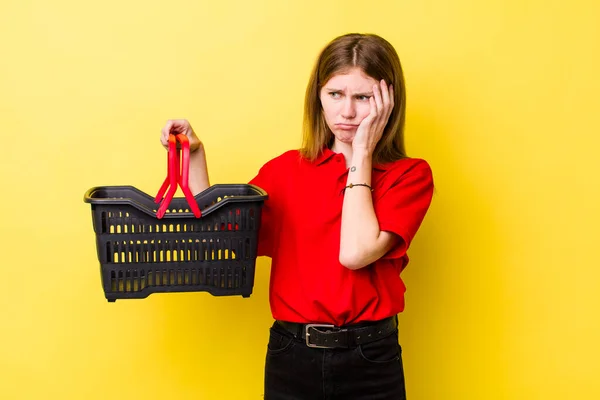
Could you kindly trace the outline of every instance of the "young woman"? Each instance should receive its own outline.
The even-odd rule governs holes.
[[[406,157],[403,136],[405,113],[405,87],[400,61],[392,45],[377,35],[348,34],[335,39],[324,48],[318,58],[306,91],[303,148],[286,152],[265,164],[251,182],[267,191],[270,197],[263,206],[258,254],[271,257],[270,306],[275,321],[270,331],[265,370],[265,399],[406,399],[396,315],[403,311],[405,287],[399,275],[408,263],[407,250],[430,205],[433,189],[432,173],[427,161]],[[161,143],[166,146],[169,133],[185,133],[189,138],[193,152],[191,156],[190,186],[195,194],[209,187],[204,147],[186,120],[170,120],[162,130]]]

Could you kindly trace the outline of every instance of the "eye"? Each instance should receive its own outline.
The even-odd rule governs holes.
[[[339,92],[329,92],[329,94],[333,99],[337,99],[341,98],[341,93]]]
[[[371,96],[362,95],[356,96],[357,100],[362,101],[368,101],[370,97]]]

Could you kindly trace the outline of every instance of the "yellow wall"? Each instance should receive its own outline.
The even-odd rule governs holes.
[[[105,302],[101,287],[89,206],[81,201],[85,190],[95,185],[131,184],[153,195],[165,175],[165,153],[158,143],[159,129],[168,118],[188,117],[207,145],[212,182],[246,182],[268,158],[298,145],[304,86],[318,50],[335,35],[352,31],[380,33],[396,46],[404,65],[408,89],[407,146],[411,155],[429,159],[438,185],[433,205],[411,250],[411,263],[404,275],[408,286],[407,310],[401,317],[401,334],[410,400],[553,399],[600,399],[600,342],[598,245],[600,185],[598,94],[600,90],[599,4],[596,0],[384,1],[145,1],[3,0],[0,6],[0,128],[2,132],[0,254],[0,399],[261,399],[263,366],[270,315],[267,298],[269,263],[260,259],[252,298],[215,298],[205,293],[154,295],[142,301]]]

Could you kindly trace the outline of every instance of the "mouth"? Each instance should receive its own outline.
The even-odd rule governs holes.
[[[335,124],[335,127],[342,130],[355,130],[358,126],[359,125],[351,124]]]

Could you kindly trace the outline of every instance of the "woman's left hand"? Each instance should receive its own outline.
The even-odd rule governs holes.
[[[373,96],[369,98],[370,108],[370,113],[360,124],[352,143],[353,151],[365,151],[369,154],[372,154],[378,142],[381,138],[394,106],[394,94],[392,85],[388,86],[383,79],[381,82],[373,86]]]

